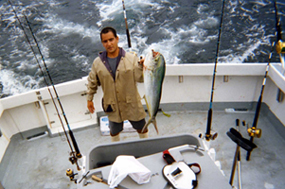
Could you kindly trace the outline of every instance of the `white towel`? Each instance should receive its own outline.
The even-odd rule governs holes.
[[[128,175],[136,182],[139,184],[143,184],[149,182],[150,180],[151,175],[151,171],[142,164],[133,156],[128,156],[122,155],[117,157],[111,168],[110,173],[108,179],[108,183],[111,189],[115,187]]]

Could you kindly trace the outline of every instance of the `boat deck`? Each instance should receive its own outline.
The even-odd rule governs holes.
[[[23,138],[20,133],[13,137],[0,166],[0,177],[2,185],[7,189],[28,188],[76,188],[76,186],[65,174],[66,169],[71,168],[76,171],[76,167],[68,162],[69,154],[69,147],[64,136],[51,137],[47,136],[29,141]],[[285,145],[284,128],[282,125],[278,124],[278,120],[272,120],[272,118],[263,112],[259,118],[258,127],[262,129],[262,134],[261,138],[255,138],[254,142],[258,147],[252,151],[250,161],[246,161],[246,151],[241,148],[241,175],[243,188],[274,189],[284,188],[285,184],[285,151],[283,150]],[[212,128],[218,132],[218,136],[215,140],[210,142],[210,146],[216,150],[216,161],[220,161],[222,170],[229,181],[230,177],[236,145],[225,133],[232,127],[235,128],[236,119],[245,120],[251,126],[255,111],[244,111],[232,113],[213,110]],[[167,117],[158,112],[157,119],[159,134],[157,135],[152,124],[149,127],[149,137],[170,136],[180,134],[191,134],[198,135],[200,132],[205,133],[207,118],[207,111],[170,111],[171,117]],[[104,143],[110,143],[110,137],[101,135],[100,128],[97,126],[90,126],[80,130],[74,131],[74,134],[82,154],[86,155],[90,149],[96,145]],[[137,133],[121,133],[121,141],[139,140]],[[244,138],[249,138],[246,132],[246,127],[240,125],[240,131]],[[234,184],[237,187],[237,173],[236,173]],[[216,188],[212,185],[211,188]]]

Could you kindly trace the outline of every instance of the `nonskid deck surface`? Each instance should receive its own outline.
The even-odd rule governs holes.
[[[66,169],[71,168],[76,171],[76,167],[68,162],[69,154],[69,147],[64,136],[60,136],[51,138],[47,136],[42,138],[30,141],[25,140],[19,135],[13,138],[13,150],[10,146],[1,164],[0,169],[5,172],[2,184],[6,189],[25,188],[76,188],[76,186],[65,174]],[[262,137],[253,139],[258,148],[253,150],[250,161],[245,161],[246,153],[242,148],[241,153],[241,167],[243,188],[257,188],[276,189],[284,187],[285,183],[284,177],[285,173],[285,150],[284,152],[285,140],[277,131],[267,117],[261,115],[257,126],[262,129]],[[236,145],[225,133],[232,127],[235,127],[236,119],[244,120],[251,124],[254,116],[254,112],[237,113],[230,113],[214,111],[212,122],[212,126],[218,133],[216,140],[210,142],[210,146],[216,150],[216,160],[220,161],[222,170],[228,180],[230,177]],[[167,136],[179,134],[183,133],[196,135],[200,132],[205,132],[207,119],[207,111],[202,111],[198,112],[192,111],[182,111],[178,112],[166,112],[171,114],[170,119],[160,113],[157,116],[159,135],[157,135],[152,125],[149,126],[149,137]],[[99,126],[92,126],[81,130],[73,131],[82,154],[86,155],[90,149],[96,145],[104,143],[110,143],[110,136],[101,136]],[[121,133],[121,141],[135,140],[139,140],[137,133]],[[249,138],[246,132],[246,127],[240,126],[241,133],[245,138]],[[236,178],[233,184],[237,185]],[[4,162],[7,165],[3,166]]]

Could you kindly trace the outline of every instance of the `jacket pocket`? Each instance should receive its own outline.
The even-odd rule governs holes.
[[[103,99],[105,98],[102,98],[102,107],[105,113],[106,112],[114,112],[115,110],[114,105],[114,101],[110,99],[107,101]]]
[[[130,108],[136,108],[137,106],[136,98],[135,100],[134,97],[130,96],[126,96],[126,105]]]
[[[132,97],[130,96],[126,96],[126,103],[132,103]]]

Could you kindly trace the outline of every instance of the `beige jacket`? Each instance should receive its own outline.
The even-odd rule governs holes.
[[[138,64],[138,57],[132,53],[126,52],[122,49],[120,49],[121,60],[120,60],[117,68],[116,73],[113,78],[111,71],[108,70],[108,65],[106,65],[106,57],[104,57],[104,53],[101,52],[98,57],[94,60],[91,71],[88,77],[87,96],[87,100],[92,101],[93,97],[97,90],[97,87],[101,85],[102,86],[103,94],[102,105],[104,110],[108,116],[109,120],[115,122],[121,122],[125,120],[138,121],[146,117],[146,114],[141,102],[141,98],[138,92],[137,87],[137,82],[143,82],[143,66]]]

